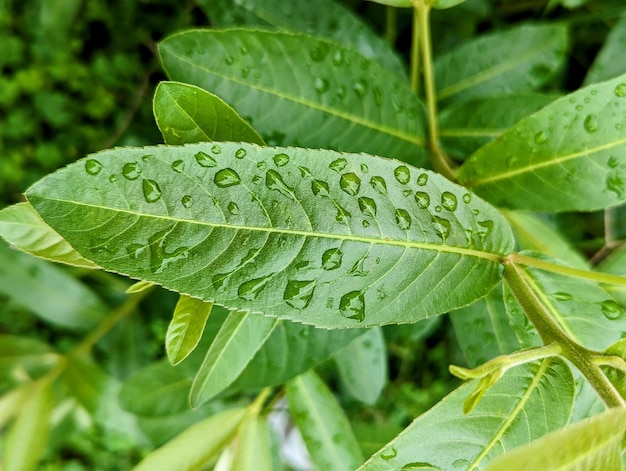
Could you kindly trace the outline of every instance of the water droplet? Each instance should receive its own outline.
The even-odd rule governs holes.
[[[177,248],[170,252],[167,252],[165,245],[167,237],[171,230],[170,228],[159,232],[149,238],[150,262],[150,268],[153,273],[157,274],[163,272],[172,263],[183,259],[187,259],[189,255],[189,247],[183,246]]]
[[[211,147],[211,152],[216,155],[221,153],[221,147],[218,145],[216,144]]]
[[[184,171],[185,167],[185,162],[182,160],[176,160],[171,164],[171,168],[176,172],[178,173],[182,173]]]
[[[112,183],[116,181],[117,179],[117,175],[115,174],[111,174],[109,177],[109,181]]]
[[[217,162],[215,159],[204,152],[201,151],[195,154],[195,158],[198,164],[203,167],[208,168],[216,167],[217,166]]]
[[[313,180],[311,185],[312,191],[314,195],[329,196],[329,185],[325,181],[319,180]]]
[[[147,155],[143,155],[142,158],[143,161],[146,162],[152,158],[154,156],[151,154],[145,154]]]
[[[366,220],[362,220],[362,222],[361,223],[363,227],[368,227],[370,226],[370,222]]]
[[[358,80],[352,87],[355,92],[359,97],[363,97],[366,93],[367,89],[367,82],[364,80]]]
[[[282,177],[277,171],[271,169],[267,171],[265,181],[266,186],[268,189],[277,191],[286,197],[291,198],[293,189],[287,186]]]
[[[539,145],[544,143],[549,139],[544,131],[539,131],[541,132],[536,133],[534,137],[535,143]]]
[[[359,291],[352,291],[342,296],[339,304],[339,308],[342,315],[347,318],[356,320],[362,322],[365,316],[365,302],[364,295]]]
[[[231,56],[226,56],[225,59],[225,63],[228,65],[232,65],[234,62],[234,58]]]
[[[254,175],[252,179],[252,183],[257,184],[261,183],[263,180],[263,178],[259,175]]]
[[[435,207],[435,211],[439,213],[440,211],[441,213],[442,207],[440,205],[436,205]]]
[[[328,90],[330,86],[329,81],[325,78],[317,77],[314,82],[314,86],[316,91],[319,95],[321,95],[328,91]]]
[[[618,160],[615,156],[611,156],[608,161],[607,163],[610,168],[616,168],[618,165]]]
[[[336,205],[338,211],[335,218],[338,222],[344,224],[348,224],[348,220],[351,216],[351,213],[349,212],[344,208],[338,205]]]
[[[256,165],[257,169],[265,171],[267,167],[267,163],[264,161],[258,161]]]
[[[300,310],[306,308],[311,301],[316,284],[316,280],[289,280],[285,289],[283,296],[283,300],[292,307]]]
[[[347,160],[344,158],[338,158],[329,164],[329,168],[339,173],[344,170],[347,164]]]
[[[184,208],[189,209],[192,207],[193,203],[193,199],[190,195],[186,195],[181,198],[181,202]]]
[[[374,86],[372,89],[372,90],[374,97],[375,102],[377,106],[381,106],[383,101],[382,97],[382,93],[380,89],[378,87]]]
[[[404,197],[408,197],[412,195],[413,194],[411,189],[406,189],[402,191],[402,193]]]
[[[228,279],[231,275],[231,273],[224,273],[220,274],[216,274],[211,278],[211,282],[213,286],[216,290],[223,290],[226,285]]]
[[[432,221],[434,224],[434,229],[437,234],[441,239],[445,241],[448,237],[450,233],[451,229],[451,224],[449,220],[442,218],[438,216],[433,216]]]
[[[323,61],[329,51],[329,46],[325,43],[319,42],[315,47],[311,49],[310,54],[311,59],[315,62],[319,62]]]
[[[144,179],[142,184],[143,192],[145,199],[148,203],[153,203],[157,201],[161,198],[162,194],[159,186],[155,180]]]
[[[626,97],[626,83],[620,83],[615,87],[614,92],[615,96],[619,97],[620,98]]]
[[[342,51],[338,50],[337,49],[333,55],[333,59],[332,60],[334,65],[337,66],[341,65],[343,61],[343,55]]]
[[[374,200],[368,197],[359,197],[358,200],[359,207],[362,212],[363,213],[372,217],[376,217],[377,206]]]
[[[412,220],[409,214],[406,210],[402,209],[397,209],[395,212],[395,217],[396,223],[400,229],[404,230],[408,230],[410,228]]]
[[[394,175],[397,181],[403,185],[407,184],[410,180],[410,172],[407,166],[398,166],[394,171]]]
[[[625,190],[625,185],[623,180],[619,174],[614,173],[607,176],[606,181],[606,186],[607,190],[614,192],[620,199],[623,195]]]
[[[601,309],[603,314],[607,319],[612,320],[616,320],[623,316],[624,312],[620,305],[613,300],[607,300],[600,303]]]
[[[274,162],[277,167],[282,167],[288,164],[290,160],[290,158],[287,154],[283,153],[279,153],[279,154],[274,155],[273,160]]]
[[[494,224],[492,220],[487,220],[483,221],[479,221],[476,223],[484,229],[485,230],[479,231],[479,233],[480,237],[484,239],[485,238],[490,235],[493,229]]]
[[[247,155],[247,151],[243,148],[239,148],[235,153],[235,157],[238,159],[243,159]]]
[[[132,244],[127,247],[126,246],[126,251],[129,257],[132,259],[136,260],[146,248],[147,247],[141,244]]]
[[[582,111],[584,108],[585,107],[581,104],[577,104],[579,105],[576,105],[575,110],[578,111]]]
[[[419,208],[424,209],[428,208],[430,204],[430,197],[428,193],[424,192],[416,192],[415,195],[415,199],[417,204]]]
[[[128,162],[123,167],[122,173],[125,178],[129,180],[136,180],[141,175],[142,169],[140,165],[136,162]]]
[[[586,117],[583,124],[585,130],[589,133],[594,133],[598,130],[599,122],[597,116],[592,114],[590,114],[586,116]]]
[[[364,266],[367,257],[364,257],[360,259],[349,269],[348,274],[352,276],[363,277],[367,276],[368,273]]]
[[[230,202],[227,207],[229,212],[234,215],[236,215],[240,214],[240,210],[238,205],[234,202]]]
[[[455,195],[452,193],[446,191],[442,193],[441,198],[441,203],[443,207],[449,211],[453,211],[457,209],[457,199]]]
[[[101,163],[97,160],[93,159],[88,159],[85,163],[85,169],[88,174],[93,175],[97,175],[101,171],[103,167]]]
[[[362,173],[368,173],[369,171],[369,169],[367,165],[365,164],[360,164],[360,168]]]
[[[392,447],[385,449],[380,455],[383,460],[388,461],[396,457],[397,455],[397,450],[393,447]]]
[[[267,283],[274,274],[270,274],[260,278],[254,279],[247,281],[240,285],[238,289],[238,293],[239,297],[243,299],[248,301],[252,301],[257,298],[258,294],[264,289]]]
[[[343,255],[342,251],[338,248],[333,248],[325,251],[322,257],[322,268],[327,271],[334,270],[340,267],[342,260]]]
[[[427,184],[428,180],[428,174],[424,173],[423,173],[419,175],[416,182],[418,183],[416,184],[420,186],[424,186]]]
[[[340,186],[343,191],[352,196],[357,195],[360,189],[361,181],[357,175],[353,173],[347,173],[342,175],[341,174],[340,182]]]
[[[574,297],[570,294],[565,292],[557,292],[553,294],[553,298],[558,301],[561,302],[567,302],[572,300],[573,298]]]
[[[370,179],[370,183],[374,190],[378,192],[379,194],[383,195],[387,195],[387,188],[385,180],[381,177],[379,176],[375,176]]]
[[[215,174],[214,178],[214,182],[217,186],[221,188],[225,188],[237,185],[241,183],[241,180],[239,176],[236,171],[230,168],[225,168],[220,170]]]

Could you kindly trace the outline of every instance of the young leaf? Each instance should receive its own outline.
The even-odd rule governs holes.
[[[296,144],[300,146],[329,148],[345,151],[365,152],[403,159],[415,164],[425,164],[425,120],[423,106],[404,81],[377,63],[361,56],[353,50],[322,39],[285,33],[231,29],[226,31],[196,30],[172,35],[159,44],[159,52],[167,74],[171,79],[191,83],[218,95],[232,105],[238,113],[246,118],[270,145]]]
[[[192,407],[196,407],[209,400],[229,386],[240,374],[269,336],[276,325],[277,320],[254,314],[238,312],[231,312],[222,326],[210,347],[203,362],[194,379],[190,393],[190,400]]]
[[[233,471],[272,471],[272,460],[270,442],[270,431],[266,419],[262,418],[257,415],[253,415],[244,421],[239,432],[233,464],[229,469]]]
[[[165,345],[168,358],[173,365],[176,365],[182,361],[194,350],[203,334],[205,325],[213,306],[213,302],[206,302],[199,299],[186,296],[181,296],[177,304],[166,334]]]
[[[282,31],[296,33],[304,33],[332,40],[355,50],[364,56],[379,62],[387,69],[402,77],[406,76],[405,67],[396,51],[382,38],[373,32],[369,26],[356,13],[333,0],[317,0],[313,2],[306,0],[249,0],[243,2],[236,0],[197,0],[198,4],[211,20],[211,23],[222,28],[247,26],[264,29],[273,28]]]
[[[13,246],[28,253],[48,260],[86,268],[98,268],[94,263],[84,258],[72,248],[70,244],[44,222],[29,203],[19,203],[0,210],[0,236]]]
[[[180,147],[119,148],[95,154],[41,180],[26,192],[30,201],[43,218],[84,255],[106,269],[161,284],[167,288],[235,309],[257,312],[328,328],[349,327],[411,322],[461,307],[485,295],[502,278],[501,258],[513,249],[512,235],[504,218],[485,202],[433,172],[416,169],[396,161],[360,154],[349,155],[327,150],[288,148],[265,148],[243,143],[205,143]],[[124,177],[125,169],[132,167],[133,173]],[[122,174],[113,183],[109,176]]]
[[[174,468],[178,471],[194,471],[202,468],[219,454],[223,447],[231,441],[246,414],[246,410],[242,408],[234,408],[219,413],[193,425],[162,447],[151,453],[136,466],[132,471],[170,471]]]
[[[5,429],[6,424],[18,414],[19,414],[22,408],[29,396],[30,383],[27,383],[12,389],[0,396],[0,429]]]
[[[585,77],[584,84],[586,85],[610,79],[626,73],[626,67],[623,60],[623,47],[626,42],[626,14],[622,14],[620,18],[612,27],[594,61],[587,73]]]
[[[428,411],[419,417],[398,436],[378,452],[361,467],[359,471],[385,471],[391,469],[423,469],[446,470],[462,469],[467,470],[479,469],[504,451],[527,443],[567,424],[570,416],[574,393],[573,381],[570,370],[563,361],[553,358],[539,362],[523,365],[510,370],[488,391],[472,411],[466,415],[462,412],[463,402],[475,386],[475,382],[461,386]]]
[[[437,96],[439,100],[447,100],[464,101],[498,95],[514,94],[536,90],[553,77],[565,60],[568,40],[567,28],[561,24],[523,24],[505,31],[500,31],[477,38],[438,58],[435,65]]]
[[[167,144],[176,145],[216,140],[249,142],[263,145],[265,143],[255,130],[240,117],[231,107],[216,96],[200,88],[190,85],[174,82],[160,82],[155,91],[153,106],[155,120]]]
[[[297,377],[286,385],[286,394],[292,416],[301,433],[312,460],[318,469],[344,471],[350,471],[355,469],[363,462],[363,457],[347,419],[332,393],[322,381],[312,370]]]
[[[552,433],[527,445],[514,450],[500,457],[489,464],[485,471],[494,471],[503,470],[512,471],[535,470],[551,470],[574,471],[580,470],[593,471],[622,471],[622,446],[624,435],[626,431],[626,408],[614,408],[596,416]]]
[[[333,355],[343,387],[353,397],[366,404],[373,405],[378,399],[388,379],[387,370],[387,353],[385,341],[381,328],[374,327],[351,342]]]
[[[461,182],[494,204],[515,208],[542,211],[580,211],[595,210],[617,205],[626,202],[626,128],[623,124],[623,115],[626,111],[626,75],[613,80],[583,88],[552,103],[536,113],[520,121],[497,140],[485,145],[469,158],[460,169],[458,176]]]

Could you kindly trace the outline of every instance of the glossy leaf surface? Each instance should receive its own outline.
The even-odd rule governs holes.
[[[354,436],[348,420],[331,392],[323,382],[312,370],[297,377],[286,385],[286,394],[292,416],[301,433],[312,460],[318,469],[330,469],[340,471],[351,471],[355,469],[362,463],[363,459],[361,452]]]
[[[626,129],[624,118],[626,111],[626,75],[613,80],[583,88],[552,103],[536,113],[520,121],[497,140],[482,147],[465,162],[458,174],[460,181],[494,204],[515,208],[542,211],[582,211],[599,209],[617,205],[626,201]]]
[[[439,100],[453,99],[457,101],[464,101],[498,95],[512,94],[536,90],[552,77],[565,60],[568,40],[567,28],[559,24],[524,24],[505,31],[496,32],[477,38],[438,58],[435,64],[437,95]]]
[[[186,296],[181,296],[174,311],[173,317],[167,329],[165,344],[168,358],[174,366],[184,360],[193,350],[197,345],[204,331],[204,327],[213,307],[213,303],[203,301],[199,299]]]
[[[509,471],[519,471],[533,469],[572,471],[584,470],[589,471],[622,471],[622,445],[624,434],[626,430],[626,408],[616,408],[552,433],[528,445],[515,450],[497,459],[487,467],[485,471],[497,471],[505,469]]]
[[[216,96],[200,88],[194,86],[176,82],[162,82],[156,87],[153,105],[155,120],[167,144],[176,145],[216,140],[249,142],[263,145],[263,140],[254,129],[241,118],[231,107]]]
[[[364,155],[341,154],[332,151],[291,148],[268,148],[236,143],[209,143],[179,147],[120,148],[93,155],[41,180],[27,191],[28,199],[44,218],[82,254],[104,268],[144,280],[233,309],[253,311],[328,328],[366,326],[417,321],[467,304],[486,294],[502,276],[501,256],[509,253],[514,245],[508,224],[491,206],[435,173],[406,166],[400,162]]]
[[[574,395],[573,380],[569,368],[561,360],[546,360],[540,363],[527,364],[508,371],[484,396],[470,414],[463,414],[463,403],[474,387],[475,382],[461,386],[424,414],[420,416],[397,437],[378,452],[361,467],[359,471],[385,471],[391,469],[419,469],[445,471],[480,469],[488,462],[505,451],[527,443],[567,424],[570,415]]]
[[[260,133],[268,144],[330,148],[343,151],[365,152],[397,158],[420,164],[425,163],[425,121],[423,107],[404,81],[374,61],[367,59],[350,49],[328,41],[305,36],[275,32],[232,29],[224,31],[198,30],[176,34],[162,41],[158,50],[169,78],[198,86],[223,98]]]

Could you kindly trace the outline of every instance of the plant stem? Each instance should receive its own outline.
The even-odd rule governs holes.
[[[397,17],[397,9],[391,6],[386,6],[385,39],[390,46],[394,47],[397,37],[397,25],[396,21]]]
[[[626,286],[626,277],[622,276],[603,273],[573,268],[527,256],[517,253],[513,253],[506,257],[508,261],[514,264],[523,265],[541,269],[550,272],[599,282],[609,284],[614,284]]]
[[[419,76],[420,64],[420,38],[419,33],[420,29],[418,11],[415,6],[413,9],[412,36],[410,66],[410,80],[411,88],[416,95],[419,95],[420,89],[420,80]]]

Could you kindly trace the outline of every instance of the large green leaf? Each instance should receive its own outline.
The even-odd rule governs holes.
[[[549,359],[542,362],[524,365],[508,371],[484,396],[475,408],[468,414],[463,414],[463,403],[476,383],[466,384],[453,392],[431,409],[419,417],[397,437],[378,452],[361,467],[359,471],[386,471],[390,469],[417,469],[447,471],[483,469],[484,465],[505,451],[525,444],[567,424],[571,411],[574,394],[573,381],[570,370],[562,360]]]
[[[616,408],[552,433],[530,444],[506,454],[495,460],[487,467],[485,471],[497,471],[502,470],[513,471],[536,470],[583,471],[622,471],[622,445],[626,428],[626,408]]]
[[[190,85],[174,82],[162,82],[156,87],[153,105],[155,120],[167,144],[176,145],[216,140],[249,142],[259,144],[265,144],[262,139],[230,106],[214,95],[200,88]]]
[[[334,0],[291,0],[287,2],[283,0],[197,0],[199,5],[211,19],[212,24],[222,27],[246,26],[250,27],[273,28],[283,31],[308,34],[329,39],[356,50],[365,57],[377,60],[388,69],[401,76],[406,76],[405,67],[394,49],[381,37],[375,34],[367,24],[351,10]],[[406,3],[412,0],[401,0]]]
[[[562,24],[523,24],[505,31],[500,31],[479,37],[438,58],[435,64],[437,95],[439,100],[453,99],[457,101],[462,101],[499,95],[512,94],[536,90],[552,78],[565,61],[568,39],[567,28]]]
[[[71,329],[85,329],[92,328],[105,317],[108,308],[89,288],[66,271],[45,261],[11,249],[0,239],[0,292],[7,296],[15,302],[27,308],[39,317],[49,322]]]
[[[610,32],[607,36],[603,45],[594,60],[585,77],[584,84],[586,85],[610,79],[626,73],[626,65],[623,59],[624,45],[626,42],[626,14],[622,14],[621,18],[615,23],[614,23]]]
[[[213,303],[186,296],[181,296],[177,304],[171,321],[166,334],[166,351],[171,364],[176,365],[182,361],[194,350],[201,338],[208,318],[212,309]]]
[[[312,370],[297,377],[286,385],[286,394],[292,416],[301,433],[312,460],[316,467],[321,470],[352,471],[363,462],[363,458],[347,418],[331,392],[323,382]]]
[[[512,250],[512,234],[504,218],[484,201],[433,172],[406,166],[400,162],[361,154],[341,154],[333,151],[292,148],[262,148],[248,143],[205,143],[180,147],[119,148],[95,154],[41,180],[27,191],[27,198],[44,219],[83,255],[106,269],[153,282],[171,289],[234,309],[252,311],[329,328],[366,326],[411,322],[461,307],[485,295],[502,278],[501,258]]]
[[[234,29],[225,31],[195,30],[170,36],[161,43],[159,49],[164,68],[170,78],[199,86],[223,98],[261,134],[269,145],[292,145],[329,148],[345,151],[364,152],[398,158],[417,164],[425,163],[425,122],[423,106],[405,82],[376,62],[361,56],[353,50],[322,39],[285,33]]]
[[[520,121],[497,140],[485,145],[469,158],[460,169],[458,176],[460,181],[494,204],[517,208],[544,211],[596,210],[626,202],[626,127],[623,122],[626,111],[626,75],[610,81],[586,87],[555,101],[536,113]]]
[[[245,420],[241,427],[236,448],[234,460],[232,465],[229,469],[233,471],[272,471],[272,460],[270,442],[270,431],[266,419],[257,415],[253,415]]]

